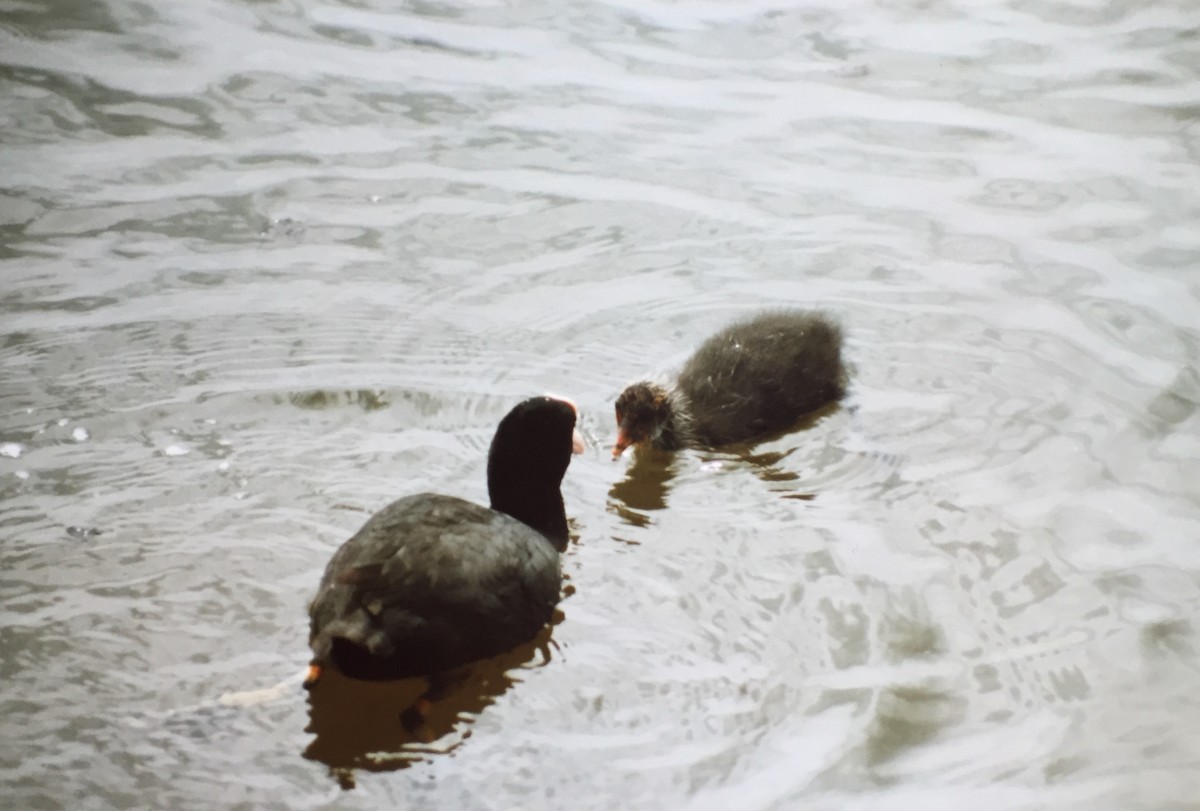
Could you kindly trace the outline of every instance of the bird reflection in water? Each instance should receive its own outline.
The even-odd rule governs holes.
[[[799,488],[801,476],[783,464],[786,459],[807,446],[793,445],[781,450],[758,450],[771,447],[784,436],[805,432],[813,428],[826,417],[837,412],[842,406],[834,402],[806,415],[786,430],[752,443],[729,444],[719,449],[698,450],[700,466],[706,470],[719,470],[731,467],[745,467],[784,498],[808,501],[815,498],[815,494]],[[620,458],[633,457],[624,477],[609,489],[609,508],[629,524],[641,528],[652,522],[649,513],[665,509],[672,482],[678,475],[680,460],[690,457],[689,452],[678,453],[640,446],[627,451]],[[812,452],[819,452],[821,447],[812,447]]]
[[[667,495],[670,483],[675,477],[674,461],[676,454],[648,447],[632,449],[633,461],[626,470],[625,478],[615,483],[609,490],[609,508],[616,513],[627,523],[637,527],[643,527],[649,524],[651,519],[647,513],[664,509],[667,505]]]
[[[378,772],[397,770],[455,751],[470,737],[473,719],[522,678],[521,671],[546,666],[551,660],[552,628],[547,626],[531,641],[508,652],[435,677],[373,682],[350,679],[330,668],[308,694],[309,724],[306,730],[315,736],[303,753],[303,757],[325,764],[344,790],[355,787],[355,770]],[[423,710],[413,712],[419,700]]]

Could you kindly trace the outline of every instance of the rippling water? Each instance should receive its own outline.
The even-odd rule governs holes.
[[[1200,275],[1200,21],[1193,2],[638,2],[499,3],[109,2],[14,0],[0,10],[0,420],[0,708],[3,793],[14,808],[420,808],[729,809],[1195,808],[1200,792]],[[307,658],[305,608],[328,556],[371,512],[395,497],[428,488],[484,500],[484,454],[496,421],[518,397],[551,389],[575,397],[596,447],[573,463],[563,488],[577,538],[566,559],[571,593],[550,636],[478,671],[416,741],[391,723],[412,685],[333,684],[310,702],[298,685]],[[699,341],[737,314],[777,303],[824,306],[847,325],[852,396],[807,428],[745,452],[609,461],[612,398],[629,379],[678,364]]]

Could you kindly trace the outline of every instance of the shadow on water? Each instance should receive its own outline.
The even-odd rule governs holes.
[[[552,628],[547,627],[533,640],[502,655],[477,662],[445,676],[421,724],[410,724],[401,719],[417,700],[430,691],[429,679],[419,678],[374,682],[349,679],[330,668],[308,695],[309,723],[305,731],[315,735],[302,754],[305,758],[325,764],[343,789],[355,788],[355,770],[382,772],[402,769],[457,750],[470,736],[470,726],[478,715],[521,679],[519,671],[549,665]]]

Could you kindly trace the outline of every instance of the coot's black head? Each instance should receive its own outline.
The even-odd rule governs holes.
[[[492,507],[528,524],[562,545],[566,543],[566,521],[559,488],[572,454],[583,451],[582,439],[575,430],[577,415],[574,403],[547,395],[528,399],[515,406],[500,422],[490,448],[488,460],[488,484]]]
[[[618,456],[629,446],[653,440],[669,422],[671,409],[667,390],[662,386],[647,382],[638,382],[626,387],[615,403],[615,413],[618,430],[618,435],[613,451],[614,458]]]

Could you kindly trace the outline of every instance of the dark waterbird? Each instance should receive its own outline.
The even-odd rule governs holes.
[[[842,397],[847,377],[841,359],[842,332],[840,326],[823,312],[788,310],[762,313],[731,324],[705,341],[686,363],[674,382],[667,385],[644,381],[629,385],[617,399],[615,407],[618,435],[613,451],[614,459],[631,445],[649,444],[658,449],[671,451],[689,447],[709,448],[761,439],[795,425],[799,418]]]
[[[568,401],[546,396],[528,399],[514,407],[500,423],[490,447],[487,472],[491,508],[451,496],[424,493],[400,499],[378,512],[332,556],[310,608],[312,660],[305,686],[312,688],[329,665],[350,678],[376,680],[439,674],[506,651],[533,638],[550,621],[561,592],[560,554],[568,542],[568,527],[559,485],[573,453],[584,449],[576,428],[577,408]]]

